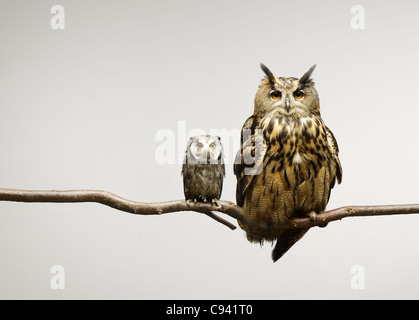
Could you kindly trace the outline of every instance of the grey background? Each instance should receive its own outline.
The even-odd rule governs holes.
[[[181,163],[161,165],[156,162],[155,152],[161,143],[154,138],[160,129],[171,129],[179,138],[178,121],[186,121],[186,132],[198,127],[208,132],[212,129],[239,130],[253,110],[253,98],[262,75],[258,63],[263,62],[278,76],[299,76],[316,62],[318,67],[313,75],[320,96],[322,116],[339,141],[344,172],[343,184],[334,188],[329,206],[417,203],[419,174],[417,81],[419,72],[418,1],[298,1],[191,1],[12,1],[0,0],[0,187],[27,189],[99,189],[108,190],[129,199],[151,202],[182,199]],[[275,265],[270,258],[271,245],[262,247],[248,243],[241,229],[232,231],[198,213],[184,212],[160,216],[134,216],[97,204],[30,204],[1,202],[0,207],[0,298],[51,299],[93,298],[184,299],[385,298],[419,298],[418,215],[402,216],[353,218],[331,223],[324,229],[314,228]],[[53,31],[50,26],[51,6],[62,4],[66,11],[66,29]],[[353,30],[350,25],[352,5],[364,5],[366,30]],[[51,290],[52,265],[62,265],[65,270],[65,290]],[[351,267],[359,264],[365,269],[365,290],[351,289]],[[229,161],[222,199],[235,201],[235,178]],[[226,152],[233,156],[236,151],[231,144]],[[182,150],[182,141],[176,141],[176,148]]]

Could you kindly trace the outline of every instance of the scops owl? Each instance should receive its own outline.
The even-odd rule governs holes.
[[[338,154],[338,146],[334,135],[324,123],[320,114],[318,94],[311,78],[315,65],[299,78],[289,77],[276,77],[264,64],[260,65],[266,76],[261,83],[255,97],[254,114],[248,118],[242,129],[241,148],[237,154],[234,166],[234,172],[237,178],[236,200],[238,205],[242,207],[247,219],[254,223],[249,224],[239,223],[240,227],[245,230],[248,240],[252,242],[277,241],[271,256],[275,262],[296,242],[306,233],[308,229],[281,229],[281,225],[290,218],[310,215],[314,212],[319,213],[325,209],[336,180],[340,184],[342,177],[342,170]]]
[[[188,143],[184,162],[182,170],[185,200],[199,202],[214,202],[218,204],[222,191],[223,181],[225,174],[225,167],[223,159],[223,149],[220,137],[207,135],[191,137]]]

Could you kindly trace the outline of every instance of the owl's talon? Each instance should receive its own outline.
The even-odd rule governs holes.
[[[310,220],[313,222],[315,222],[317,219],[317,213],[314,211],[313,211],[309,213]]]
[[[216,206],[218,210],[222,209],[222,207],[218,199],[213,198],[212,200],[212,204]]]

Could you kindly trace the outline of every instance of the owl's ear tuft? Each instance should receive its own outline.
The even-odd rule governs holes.
[[[301,89],[305,87],[307,85],[314,82],[312,80],[311,78],[311,75],[316,67],[316,65],[315,63],[312,67],[299,78],[300,87]]]
[[[277,82],[275,77],[273,73],[262,63],[261,62],[260,66],[262,70],[266,75],[271,84],[272,85]]]

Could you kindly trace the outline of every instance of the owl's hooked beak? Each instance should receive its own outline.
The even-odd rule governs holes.
[[[285,100],[285,107],[287,111],[288,113],[290,109],[290,102],[288,98]]]

